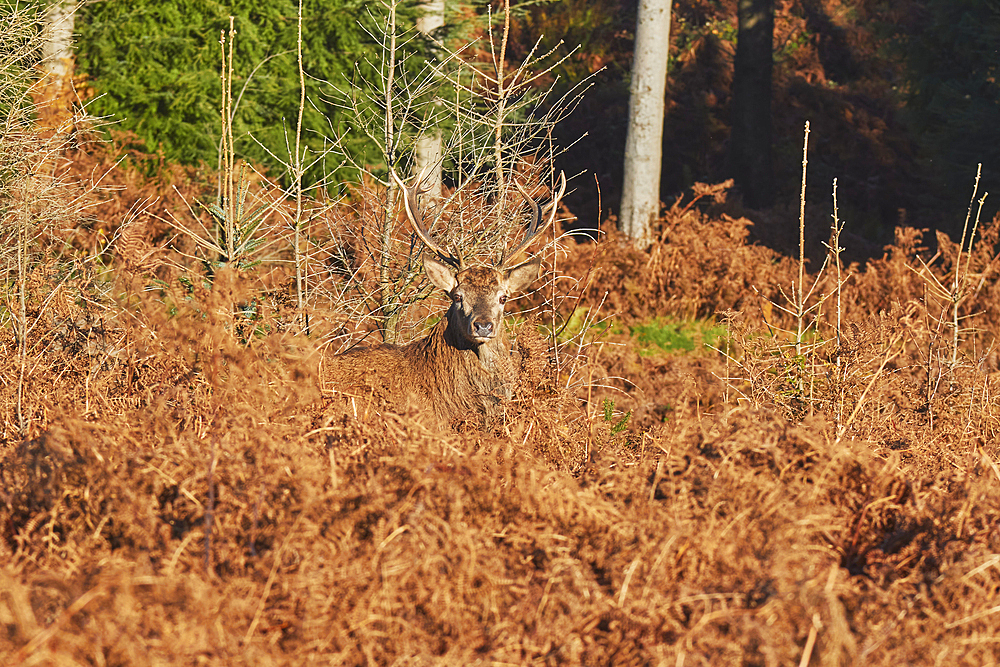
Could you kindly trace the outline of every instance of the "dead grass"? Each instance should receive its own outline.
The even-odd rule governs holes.
[[[665,212],[659,240],[647,254],[630,250],[613,236],[598,247],[578,246],[559,259],[561,275],[592,278],[559,312],[588,307],[628,324],[658,315],[727,316],[730,337],[718,354],[639,356],[634,344],[613,333],[558,359],[533,319],[518,326],[520,388],[506,415],[485,425],[473,420],[442,431],[419,406],[372,410],[323,398],[317,374],[325,345],[287,325],[287,312],[272,308],[251,321],[231,306],[263,298],[262,279],[225,270],[207,279],[177,257],[131,263],[109,251],[106,271],[63,282],[52,299],[32,301],[25,411],[31,428],[20,438],[8,417],[0,450],[0,651],[4,664],[651,664],[692,665],[991,664],[999,657],[1000,481],[992,331],[997,330],[994,220],[974,253],[958,364],[950,363],[950,337],[920,267],[945,281],[957,264],[957,249],[940,238],[935,259],[916,230],[900,230],[884,258],[845,269],[842,343],[835,348],[829,305],[817,322],[811,352],[794,358],[778,328],[791,328],[778,305],[796,270],[789,260],[746,242],[748,221],[725,213],[724,187],[705,187]],[[136,170],[113,217],[93,222],[110,234],[150,182]],[[4,412],[12,411],[16,356],[0,359]],[[605,398],[634,413],[626,430],[615,434],[601,407]],[[290,280],[273,279],[266,294],[287,301]],[[154,218],[144,233],[151,247],[165,239]],[[14,328],[0,330],[5,350],[17,349]],[[42,263],[33,281],[51,285]]]

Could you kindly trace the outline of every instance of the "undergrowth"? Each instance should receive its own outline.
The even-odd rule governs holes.
[[[903,230],[882,259],[846,270],[841,347],[810,359],[788,357],[785,314],[760,296],[795,275],[794,263],[776,256],[757,264],[720,263],[717,253],[768,255],[731,231],[748,223],[714,209],[669,208],[662,229],[691,229],[642,253],[617,240],[568,248],[558,264],[570,277],[591,273],[664,288],[630,302],[609,278],[591,280],[572,311],[616,303],[615,320],[641,331],[655,298],[664,308],[662,318],[724,314],[726,335],[710,353],[644,355],[644,344],[609,330],[594,336],[574,366],[557,365],[549,334],[529,317],[517,329],[522,381],[505,419],[483,430],[472,423],[442,430],[417,405],[375,412],[326,400],[318,383],[321,342],[281,325],[282,311],[262,311],[260,329],[239,336],[226,304],[274,299],[233,269],[188,286],[165,276],[158,289],[139,288],[133,268],[112,252],[107,273],[119,296],[95,309],[94,285],[80,284],[38,321],[29,350],[31,431],[21,438],[8,420],[1,457],[4,578],[0,582],[1,654],[26,663],[196,661],[218,664],[299,664],[305,660],[384,664],[412,660],[427,663],[787,664],[809,655],[809,664],[984,664],[994,659],[1000,477],[996,461],[997,403],[991,392],[992,258],[977,248],[969,260],[979,287],[962,306],[975,317],[962,329],[958,364],[950,365],[950,336],[928,300],[920,270],[945,280],[959,253],[940,238],[936,258],[914,230]],[[832,341],[827,319],[810,341]],[[7,382],[3,399],[10,415],[14,388]],[[5,346],[13,345],[15,328],[4,328]]]
[[[547,283],[517,304],[515,397],[497,419],[436,423],[424,406],[335,401],[320,380],[322,363],[338,347],[379,334],[377,322],[353,319],[345,300],[310,301],[310,325],[303,327],[293,253],[286,247],[272,263],[205,262],[193,238],[172,226],[206,187],[197,172],[183,172],[134,151],[127,167],[106,170],[110,192],[87,219],[29,217],[16,187],[3,191],[3,224],[24,251],[5,259],[0,367],[0,611],[2,664],[578,664],[582,665],[989,664],[998,660],[1000,566],[997,363],[993,333],[1000,328],[996,252],[1000,219],[979,221],[973,206],[960,242],[901,227],[883,256],[862,266],[841,263],[836,217],[823,269],[746,242],[752,221],[726,199],[728,184],[702,185],[664,210],[653,246],[640,252],[609,228],[600,243],[545,248]],[[374,181],[306,225],[312,271],[327,296],[353,281],[373,280],[376,269],[336,232],[390,199]],[[115,148],[72,145],[58,150],[69,175],[115,163]],[[428,293],[411,303],[398,331],[412,339],[445,304]],[[274,197],[273,184],[256,175],[246,180],[249,197]],[[32,169],[12,169],[10,184],[34,183]],[[47,137],[25,134],[17,149],[46,146]],[[81,191],[60,181],[45,184],[69,197]],[[210,226],[211,212],[194,210],[195,219]],[[672,325],[697,321],[694,333]]]

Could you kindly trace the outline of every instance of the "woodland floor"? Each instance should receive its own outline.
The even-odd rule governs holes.
[[[118,227],[133,204],[160,193],[160,207],[184,210],[176,196],[198,180],[179,169],[149,178],[125,165],[112,175],[121,185],[66,242],[84,252],[117,235],[91,269],[66,272],[56,260],[38,262],[22,286],[31,327],[23,348],[12,324],[1,329],[4,420],[0,456],[0,654],[3,664],[117,665],[174,664],[987,665],[1000,656],[1000,470],[998,378],[993,336],[1000,324],[997,264],[993,256],[1000,220],[984,221],[972,252],[902,227],[883,256],[864,265],[807,267],[805,304],[797,305],[798,262],[746,241],[751,220],[725,199],[725,188],[701,186],[665,212],[652,247],[636,251],[609,229],[602,242],[545,250],[555,280],[515,305],[538,308],[533,318],[512,316],[523,358],[519,387],[504,419],[436,425],[416,406],[389,408],[343,403],[320,384],[319,365],[334,338],[289,326],[288,275],[261,269],[186,282],[181,258],[156,249],[171,233],[152,218],[136,233]],[[268,305],[254,321],[231,307],[254,301]]]

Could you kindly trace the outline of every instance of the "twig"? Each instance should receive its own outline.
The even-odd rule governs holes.
[[[878,369],[872,376],[857,402],[854,409],[849,417],[840,428],[837,435],[836,441],[839,442],[860,411],[868,394],[875,382],[880,376],[886,365],[897,357],[902,353],[903,347],[894,354],[886,354],[883,359]],[[887,351],[894,347],[896,343],[902,341],[902,334],[898,334],[887,347]]]
[[[278,568],[280,565],[282,556],[291,538],[295,533],[303,515],[301,513],[296,519],[281,545],[275,554],[270,572],[252,621],[245,634],[242,645],[246,646],[252,637],[259,623],[272,587],[276,577]]]
[[[797,327],[796,350],[797,356],[801,356],[801,343],[803,335],[804,300],[805,242],[804,234],[805,222],[806,188],[806,182],[808,158],[808,142],[810,131],[810,122],[806,120],[804,130],[800,200],[799,225],[799,259],[798,276]]]

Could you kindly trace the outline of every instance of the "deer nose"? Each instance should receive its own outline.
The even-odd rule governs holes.
[[[487,338],[493,336],[494,325],[490,320],[473,321],[473,332],[476,337]]]

